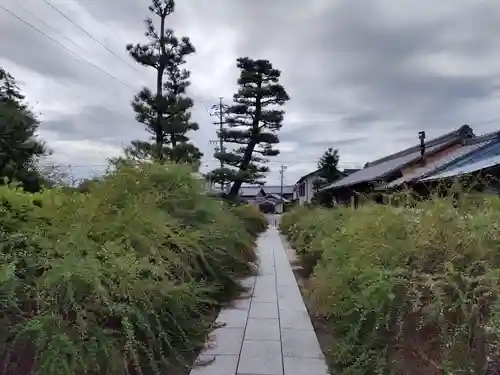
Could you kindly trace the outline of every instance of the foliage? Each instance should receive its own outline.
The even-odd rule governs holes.
[[[312,256],[318,261],[308,287],[316,315],[322,317],[335,336],[335,344],[330,348],[329,357],[340,374],[489,374],[494,361],[498,361],[496,317],[500,316],[498,298],[500,282],[500,264],[498,227],[500,223],[500,197],[469,198],[465,193],[459,198],[436,198],[396,206],[367,204],[359,208],[315,209],[294,211],[283,216],[281,226],[301,256]]]
[[[243,220],[247,227],[250,232],[255,236],[266,230],[268,226],[268,220],[255,205],[243,204],[233,208],[233,213],[238,217]]]
[[[317,166],[319,172],[318,177],[314,182],[313,188],[314,192],[312,203],[327,207],[332,207],[333,203],[333,195],[332,191],[319,191],[319,188],[325,184],[333,182],[342,177],[342,173],[338,169],[339,158],[338,151],[331,148],[329,148],[324,153],[320,159]]]
[[[7,178],[7,181],[18,181],[26,190],[34,192],[39,190],[43,184],[43,179],[37,168],[37,163],[41,157],[46,156],[49,152],[44,143],[37,139],[36,134],[39,124],[35,114],[30,111],[24,100],[24,96],[17,85],[15,80],[11,75],[0,67],[0,178]]]
[[[237,67],[241,70],[238,82],[240,87],[233,97],[234,104],[226,110],[226,121],[229,127],[222,130],[220,136],[226,144],[233,144],[237,147],[233,150],[221,150],[214,156],[230,167],[213,170],[211,180],[218,183],[226,181],[234,182],[228,195],[232,200],[236,197],[243,183],[259,183],[269,169],[262,164],[268,161],[266,157],[278,155],[280,151],[272,147],[279,143],[278,132],[281,128],[284,116],[284,111],[280,109],[289,99],[287,92],[279,82],[281,72],[273,67],[269,60],[256,60],[245,57],[237,59]]]
[[[0,365],[6,374],[114,374],[118,373],[149,374],[170,373],[173,359],[182,357],[202,343],[209,326],[211,312],[225,299],[242,289],[237,278],[251,273],[250,261],[255,260],[253,231],[219,200],[208,197],[191,174],[191,169],[177,165],[142,164],[134,166],[123,166],[105,176],[101,182],[95,182],[86,194],[53,189],[30,195],[7,185],[0,188],[0,328]]]
[[[189,143],[188,132],[198,130],[198,124],[192,121],[190,110],[193,106],[193,100],[186,95],[189,84],[190,72],[182,67],[186,62],[186,57],[192,54],[195,50],[188,37],[178,38],[171,29],[166,29],[166,20],[174,11],[174,0],[152,0],[152,4],[149,8],[150,12],[158,19],[159,25],[155,25],[153,19],[149,18],[145,21],[147,29],[146,36],[149,42],[145,44],[127,44],[127,49],[132,57],[141,65],[152,68],[156,71],[156,87],[154,92],[148,88],[143,88],[134,98],[132,106],[136,114],[136,119],[145,125],[147,130],[152,136],[150,141],[134,141],[125,151],[128,157],[133,157],[142,160],[151,160],[190,163],[197,163],[203,154],[193,145]]]
[[[200,165],[200,161],[203,155],[196,146],[187,142],[176,144],[175,148],[168,146],[162,146],[162,160],[168,160],[179,163],[185,163],[194,166],[197,170]],[[143,161],[154,160],[155,150],[155,145],[152,143],[147,141],[133,140],[131,144],[124,149],[124,158],[115,159],[113,164],[117,164],[124,161],[128,161],[132,160],[140,162]]]

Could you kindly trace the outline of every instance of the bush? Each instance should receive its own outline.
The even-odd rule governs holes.
[[[368,204],[356,210],[349,208],[326,210],[315,209],[305,214],[292,213],[281,223],[299,252],[313,254],[319,260],[309,284],[309,294],[317,314],[325,319],[336,338],[336,344],[329,350],[329,356],[339,372],[345,374],[486,374],[490,359],[496,352],[497,331],[492,334],[490,326],[497,327],[491,316],[500,316],[496,304],[500,282],[500,238],[498,231],[500,224],[500,198],[492,197],[470,200],[465,196],[458,202],[451,199],[437,198],[423,202],[417,202],[411,207],[396,207]]]
[[[322,256],[323,251],[321,242],[328,236],[339,229],[338,221],[344,216],[352,211],[351,209],[339,210],[329,210],[322,208],[300,208],[283,215],[280,224],[280,231],[287,236],[290,242],[291,246],[295,249],[303,268],[303,276],[308,277]]]
[[[30,195],[10,187],[0,187],[0,233],[1,237],[0,298],[1,319],[0,364],[8,373],[67,374],[168,373],[171,359],[183,356],[201,344],[211,324],[210,313],[223,301],[242,288],[237,278],[251,273],[250,261],[254,260],[254,234],[223,202],[206,196],[188,169],[178,166],[145,165],[140,167],[123,167],[105,177],[86,194],[62,192],[56,189]]]
[[[266,230],[268,226],[268,221],[266,217],[260,212],[259,208],[253,205],[245,204],[244,205],[240,205],[233,208],[233,213],[242,220],[245,224],[250,233],[256,236]]]

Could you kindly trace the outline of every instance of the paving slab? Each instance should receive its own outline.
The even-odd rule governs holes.
[[[281,343],[278,341],[244,341],[237,370],[237,374],[270,375],[283,375],[283,364],[281,352]]]
[[[330,375],[325,360],[321,359],[297,358],[284,358],[284,375]]]
[[[279,319],[278,308],[278,304],[275,302],[252,302],[251,305],[249,317],[251,318],[264,319]]]
[[[236,373],[239,359],[239,355],[220,355],[216,356],[204,355],[200,355],[197,359],[201,362],[210,361],[209,364],[201,366],[196,367],[191,370],[190,375],[235,375]]]
[[[239,355],[240,353],[244,335],[245,331],[245,328],[231,328],[223,327],[217,329],[210,333],[209,338],[207,342],[206,348],[202,352],[202,354],[207,355],[221,355],[225,354],[230,355]]]
[[[290,264],[281,238],[277,228],[271,225],[269,229],[259,237],[257,242],[259,259],[257,276],[244,279],[241,283],[249,288],[249,298],[236,300],[226,308],[222,309],[216,321],[224,326],[213,331],[208,337],[206,348],[199,354],[198,361],[203,362],[212,359],[211,363],[192,369],[189,375],[329,375],[326,363]]]
[[[279,319],[255,319],[249,318],[244,337],[245,341],[280,341],[281,335],[279,323]]]
[[[321,349],[315,331],[291,330],[285,329],[281,331],[281,336],[283,357],[312,358],[322,359],[324,356]]]
[[[237,309],[233,308],[226,309],[222,309],[216,321],[217,325],[223,325],[228,328],[245,328],[247,321],[249,312],[246,310]]]

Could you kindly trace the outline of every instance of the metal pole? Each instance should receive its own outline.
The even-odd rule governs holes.
[[[219,138],[219,142],[220,152],[222,153],[224,152],[223,135],[222,137],[223,127],[223,97],[219,97],[219,131],[220,129]],[[224,192],[224,181],[221,181],[221,191]],[[224,165],[224,164],[221,158],[220,163],[220,168],[223,169]]]
[[[282,211],[284,211],[283,191],[284,183],[284,176],[285,166],[283,165],[281,165],[280,170],[280,178],[281,182],[280,183],[280,200]]]

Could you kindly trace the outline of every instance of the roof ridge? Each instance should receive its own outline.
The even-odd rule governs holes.
[[[493,140],[499,138],[500,140],[500,131],[496,131],[492,132],[486,133],[476,136],[472,138],[465,139],[463,143],[465,145],[472,145],[478,143],[485,142],[491,140]]]
[[[467,136],[468,133],[475,137],[473,130],[469,125],[463,125],[456,129],[455,130],[425,142],[425,147],[431,147],[436,145],[453,139],[458,137]],[[370,167],[383,162],[406,155],[420,150],[420,145],[416,145],[379,159],[373,161],[366,164],[365,167]]]

